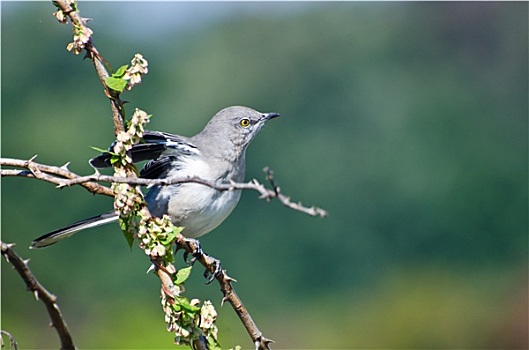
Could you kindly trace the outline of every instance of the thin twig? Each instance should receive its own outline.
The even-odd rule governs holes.
[[[4,339],[3,340],[3,335],[6,335],[9,339],[9,349],[12,350],[18,350],[18,345],[14,336],[8,332],[3,330],[0,330],[1,337],[0,342],[0,346],[3,350],[5,348]]]
[[[204,179],[194,176],[166,179],[150,179],[108,176],[97,173],[86,176],[80,176],[71,172],[64,166],[59,168],[36,163],[31,159],[27,161],[15,159],[0,158],[0,166],[8,166],[17,167],[31,170],[31,173],[19,170],[5,169],[0,170],[1,176],[16,176],[35,177],[56,184],[59,188],[77,185],[81,185],[94,193],[99,193],[108,195],[112,195],[110,188],[96,184],[96,182],[117,183],[123,183],[135,186],[150,186],[154,185],[163,186],[186,183],[195,183],[210,187],[219,191],[244,190],[252,190],[257,191],[260,195],[260,199],[270,200],[276,198],[284,205],[294,210],[302,212],[312,216],[324,217],[328,215],[326,211],[317,207],[305,207],[300,202],[296,203],[292,202],[290,198],[281,193],[280,187],[276,185],[270,169],[266,168],[264,170],[273,189],[268,189],[262,184],[255,180],[245,183],[240,183],[232,182],[228,184]]]
[[[123,103],[119,98],[119,93],[109,88],[106,83],[106,78],[108,78],[109,74],[106,68],[110,66],[99,53],[90,38],[84,47],[86,53],[86,57],[90,59],[93,64],[96,71],[104,88],[105,94],[109,99],[111,103],[114,125],[115,134],[124,130],[124,120]],[[87,31],[86,24],[87,20],[81,17],[79,12],[74,10],[69,1],[59,0],[55,1],[52,1],[63,13],[69,17],[74,27],[82,28],[83,31]]]
[[[225,270],[220,270],[220,272],[215,275],[215,278],[219,283],[223,296],[222,303],[228,301],[240,319],[250,336],[257,350],[270,350],[269,344],[273,341],[264,336],[255,323],[241,300],[236,293],[231,283],[234,279],[228,276]],[[216,274],[216,266],[221,262],[203,252],[197,256],[197,260],[212,274]],[[176,242],[179,247],[183,247],[187,251],[194,252],[201,249],[197,244],[197,240],[189,240],[182,237],[178,237]]]
[[[7,166],[25,169],[28,170],[6,169],[1,169],[0,172],[1,176],[14,176],[32,178],[43,180],[60,186],[65,179],[74,179],[79,177],[78,175],[72,172],[67,168],[68,163],[60,167],[41,164],[34,162],[35,156],[28,160],[23,160],[8,158],[0,158],[0,166]],[[109,187],[103,186],[94,182],[85,182],[78,184],[80,185],[92,193],[110,196],[114,196],[113,192]]]
[[[28,260],[24,261],[21,257],[12,250],[13,244],[7,244],[1,241],[0,240],[1,249],[1,253],[9,264],[10,263],[18,273],[26,284],[28,289],[32,292],[37,300],[42,300],[46,307],[51,320],[51,324],[56,330],[61,343],[61,349],[75,349],[70,333],[57,304],[57,298],[43,287],[37,280],[31,271],[28,267]]]

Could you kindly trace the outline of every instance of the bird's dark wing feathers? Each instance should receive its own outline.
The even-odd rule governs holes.
[[[144,178],[159,178],[165,176],[169,169],[173,169],[179,157],[183,156],[187,156],[198,153],[197,147],[180,136],[163,132],[151,131],[145,131],[142,142],[133,146],[129,153],[129,155],[134,163],[140,162],[146,160],[150,160],[141,171],[140,176]],[[91,165],[96,168],[103,168],[111,166],[112,153],[108,153],[113,150],[114,142],[109,148],[109,152],[105,152],[89,161]]]
[[[178,163],[178,159],[176,156],[168,155],[163,155],[156,159],[150,160],[143,168],[140,173],[140,178],[153,179],[165,178],[170,170],[176,170],[180,169]]]

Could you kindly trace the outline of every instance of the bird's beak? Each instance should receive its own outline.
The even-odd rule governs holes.
[[[278,117],[281,115],[278,113],[270,112],[272,113],[264,113],[263,116],[263,120],[267,121],[276,117]]]

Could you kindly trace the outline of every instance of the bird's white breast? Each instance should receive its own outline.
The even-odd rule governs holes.
[[[153,215],[160,216],[167,214],[171,217],[173,224],[184,227],[182,234],[187,237],[194,238],[206,234],[221,224],[237,205],[240,197],[240,191],[219,191],[204,185],[193,183],[187,183],[174,186],[167,186],[152,190],[156,198],[149,198],[150,203],[157,202],[157,207],[148,206]],[[200,157],[190,157],[183,160],[181,166],[167,177],[179,177],[196,176],[206,180],[214,181],[221,175]]]

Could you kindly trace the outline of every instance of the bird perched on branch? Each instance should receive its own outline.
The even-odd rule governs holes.
[[[245,174],[245,152],[249,144],[267,121],[278,116],[278,113],[261,113],[248,107],[235,106],[224,109],[215,114],[202,131],[194,136],[187,137],[161,132],[145,131],[142,142],[132,147],[129,154],[134,163],[149,160],[140,172],[140,177],[150,179],[172,179],[188,177],[198,177],[202,179],[224,183],[243,182]],[[240,198],[241,190],[220,191],[204,185],[195,183],[184,183],[164,186],[151,186],[145,197],[151,215],[160,217],[167,213],[174,225],[184,227],[182,234],[189,238],[196,238],[210,232],[224,221],[236,206]],[[31,248],[46,247],[87,228],[95,227],[119,220],[116,212],[109,212],[80,221],[41,236],[32,242]],[[90,164],[96,168],[110,167],[112,155],[106,152],[90,160]]]

